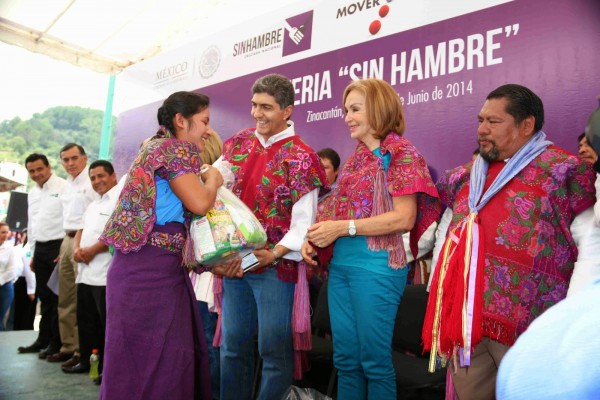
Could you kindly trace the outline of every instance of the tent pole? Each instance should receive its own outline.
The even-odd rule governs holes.
[[[109,77],[108,93],[107,96],[106,105],[103,118],[103,125],[102,129],[99,153],[99,159],[107,160],[112,159],[112,156],[109,156],[109,148],[112,130],[112,110],[114,93],[115,83],[115,75],[111,74]]]

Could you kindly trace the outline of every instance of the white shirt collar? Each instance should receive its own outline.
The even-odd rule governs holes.
[[[254,133],[263,147],[267,148],[279,141],[290,137],[295,135],[294,126],[293,121],[289,120],[287,122],[287,128],[281,132],[276,134],[272,136],[265,142],[264,137],[255,131]]]
[[[67,180],[67,181],[72,182],[77,184],[82,182],[86,180],[86,177],[90,178],[89,177],[89,166],[87,166],[76,176],[78,177],[73,178],[69,173]]]

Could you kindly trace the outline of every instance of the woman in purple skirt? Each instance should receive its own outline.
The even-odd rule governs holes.
[[[217,189],[222,183],[222,177],[216,169],[210,168],[201,174],[203,186],[197,176],[201,169],[199,153],[203,146],[203,139],[209,128],[209,97],[189,92],[177,92],[168,97],[158,111],[159,130],[151,139],[144,143],[132,165],[115,210],[107,224],[101,240],[114,248],[114,257],[107,276],[107,317],[105,355],[100,399],[211,399],[211,392],[207,348],[194,294],[187,272],[182,263],[182,254],[187,238],[185,223],[189,213],[204,215],[214,204]]]

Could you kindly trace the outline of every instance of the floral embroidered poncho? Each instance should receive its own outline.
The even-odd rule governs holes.
[[[549,146],[543,153],[521,171],[492,198],[481,210],[478,215],[484,234],[484,261],[482,335],[510,346],[537,316],[565,297],[577,255],[577,248],[570,233],[570,226],[575,216],[593,205],[595,201],[594,188],[595,175],[590,166],[571,154],[554,146]],[[453,208],[453,217],[449,232],[469,213],[468,199],[471,162],[447,172],[438,184],[442,201]],[[486,189],[503,167],[503,162],[490,163],[486,183]],[[428,307],[433,305],[431,296]]]
[[[441,207],[437,191],[432,180],[426,163],[423,157],[409,141],[395,133],[390,132],[380,144],[381,155],[391,153],[391,162],[386,174],[387,187],[381,189],[386,191],[392,197],[417,193],[417,219],[410,235],[410,241],[412,252],[416,255],[418,239],[425,231],[440,215]],[[355,151],[346,162],[338,179],[338,183],[329,196],[319,203],[317,221],[334,220],[361,219],[373,216],[377,175],[383,168],[382,160],[360,141]],[[403,248],[402,239],[398,234],[393,246]],[[399,267],[405,267],[405,252],[401,249],[401,261]]]
[[[236,179],[235,184],[232,190],[254,213],[265,229],[270,246],[277,244],[289,230],[293,206],[301,197],[315,189],[322,187],[326,179],[317,154],[297,136],[280,140],[265,149],[256,138],[253,128],[241,131],[224,143],[223,150],[223,159],[228,161],[233,165],[232,170]],[[281,264],[277,267],[279,279],[296,282],[297,274],[296,268]]]
[[[156,194],[155,173],[168,180],[186,173],[197,173],[201,169],[198,147],[192,143],[170,138],[166,138],[156,138],[151,140],[143,146],[129,170],[129,176],[123,188],[116,207],[105,228],[100,240],[107,245],[111,245],[123,253],[127,253],[138,250],[145,245],[156,221]]]

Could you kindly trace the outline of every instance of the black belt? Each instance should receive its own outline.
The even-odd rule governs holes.
[[[63,238],[59,239],[57,239],[46,241],[35,241],[36,245],[49,245],[59,243],[63,241]]]
[[[66,236],[67,236],[71,238],[74,238],[77,232],[78,231],[67,231],[65,232]]]

